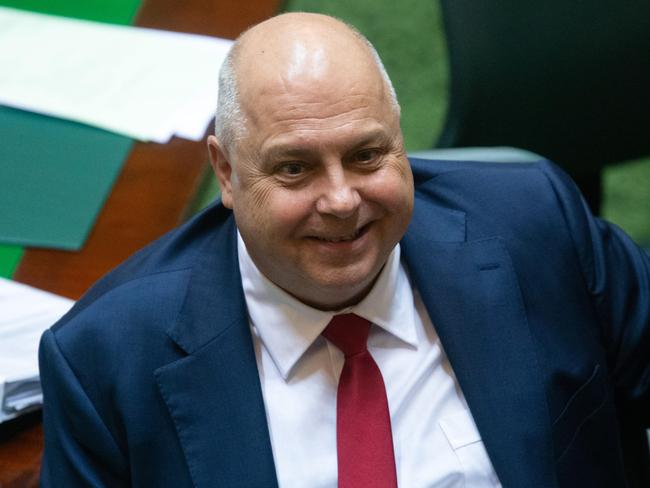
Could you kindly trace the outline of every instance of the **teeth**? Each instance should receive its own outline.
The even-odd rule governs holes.
[[[359,236],[360,231],[358,230],[352,234],[345,236],[338,237],[334,238],[328,238],[320,237],[317,239],[327,242],[335,243],[345,241],[349,241],[354,239]]]

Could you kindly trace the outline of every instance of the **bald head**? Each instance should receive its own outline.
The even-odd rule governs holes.
[[[229,153],[235,143],[246,135],[249,121],[256,116],[255,108],[260,100],[280,90],[306,89],[322,90],[335,85],[340,90],[348,89],[354,92],[370,92],[384,98],[394,117],[399,121],[399,107],[393,86],[374,47],[355,29],[334,18],[324,15],[305,13],[290,13],[274,17],[248,30],[237,39],[221,69],[215,132],[224,150]]]
[[[237,228],[252,260],[263,275],[280,288],[307,304],[325,310],[338,310],[357,302],[365,296],[408,226],[413,206],[413,178],[404,149],[397,104],[388,79],[374,51],[361,35],[341,22],[326,16],[310,14],[286,14],[269,20],[249,30],[237,41],[221,76],[216,136],[208,137],[210,160],[221,189],[221,205],[232,210]]]

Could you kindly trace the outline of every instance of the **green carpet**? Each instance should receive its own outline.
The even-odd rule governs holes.
[[[603,211],[604,218],[619,225],[650,252],[650,158],[645,158],[610,167],[605,170],[604,187],[604,193],[605,197]]]

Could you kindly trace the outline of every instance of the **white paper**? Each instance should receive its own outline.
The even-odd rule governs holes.
[[[32,381],[38,378],[38,349],[40,338],[43,332],[52,325],[70,309],[74,301],[23,284],[0,278],[0,422],[16,416],[24,409],[40,402],[40,388],[30,390],[20,397],[9,401],[5,397],[9,385]]]
[[[218,87],[218,71],[233,41],[205,36],[106,24],[33,13],[0,6],[0,66],[6,67],[0,71],[0,104],[81,122],[141,140],[165,143],[175,134],[197,140],[202,137],[214,113]]]

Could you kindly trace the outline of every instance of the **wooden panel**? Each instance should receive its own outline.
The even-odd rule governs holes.
[[[79,298],[91,284],[138,249],[178,224],[182,220],[198,186],[208,171],[206,143],[174,139],[168,144],[136,143],[83,249],[79,252],[71,252],[37,249],[27,250],[15,274],[16,280],[75,299]],[[279,7],[278,0],[251,0],[244,2],[229,0],[145,0],[136,18],[136,25],[233,38],[248,27],[273,15]],[[33,414],[0,426],[0,488],[36,487],[43,441],[40,415]]]
[[[202,34],[234,39],[243,31],[249,27],[273,15],[278,11],[281,3],[277,0],[196,0],[187,1],[169,0],[143,0],[143,4],[136,18],[136,24],[141,26]]]

